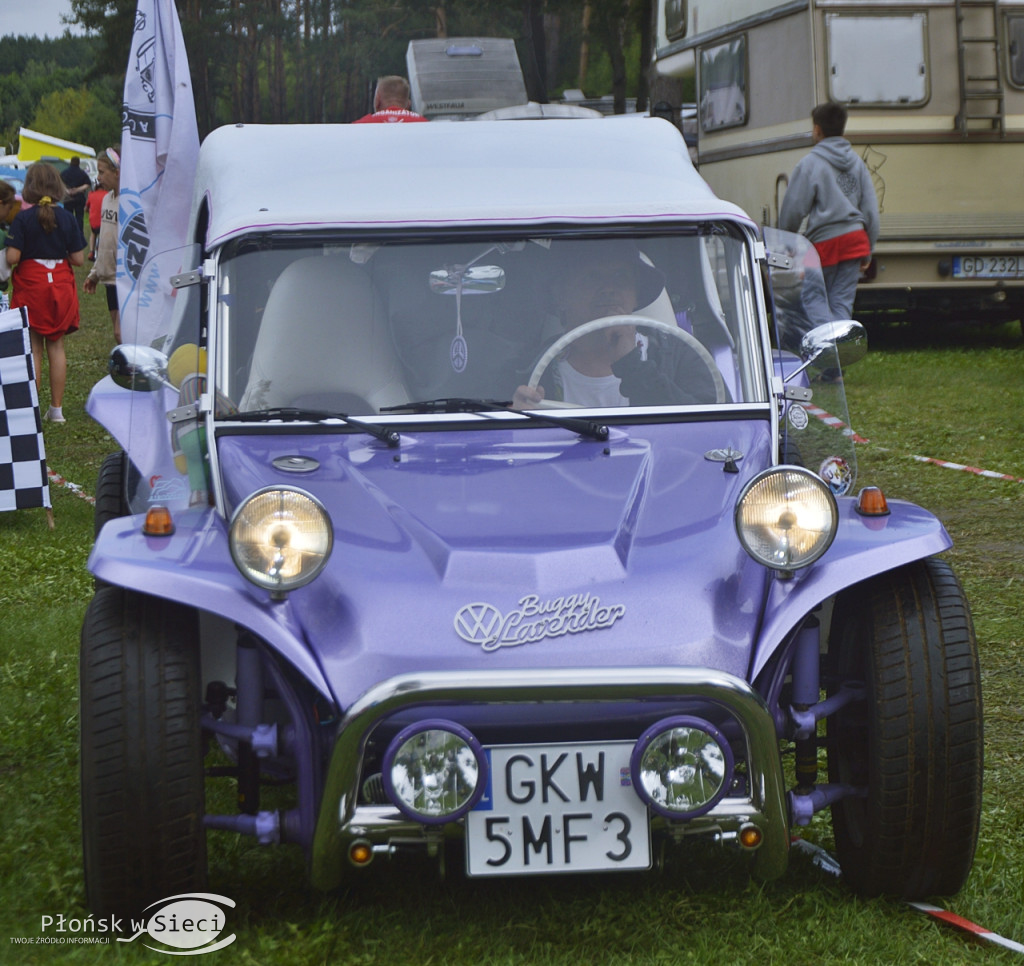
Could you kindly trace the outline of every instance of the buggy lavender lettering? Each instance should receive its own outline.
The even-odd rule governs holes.
[[[541,603],[537,595],[529,595],[518,602],[519,607],[504,614],[489,603],[474,603],[461,608],[456,615],[455,624],[457,633],[470,643],[479,644],[484,651],[493,651],[499,648],[538,642],[545,639],[610,627],[626,613],[624,605],[602,606],[599,598],[584,593]]]

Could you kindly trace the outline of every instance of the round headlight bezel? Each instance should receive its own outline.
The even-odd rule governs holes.
[[[314,580],[320,573],[330,557],[333,547],[333,529],[329,514],[323,504],[314,495],[299,487],[272,485],[256,490],[238,505],[232,515],[229,527],[229,547],[232,558],[241,575],[255,585],[270,592],[272,596],[279,597]],[[325,546],[309,554],[316,559],[293,576],[275,575],[269,570],[265,573],[251,564],[246,551],[247,544],[241,539],[239,531],[242,526],[258,526],[258,516],[256,524],[246,520],[246,514],[252,511],[254,504],[274,494],[279,494],[279,510],[289,508],[283,501],[298,501],[298,505],[306,512],[311,512],[321,519]],[[271,514],[267,512],[263,519],[270,520]]]
[[[460,819],[475,807],[483,796],[489,781],[489,766],[486,753],[481,743],[470,731],[458,723],[445,719],[426,719],[414,723],[402,729],[389,743],[382,761],[382,778],[385,792],[388,798],[403,815],[417,822],[428,825],[446,824]],[[444,732],[459,740],[472,752],[477,764],[477,776],[474,789],[457,807],[443,814],[432,814],[418,810],[405,799],[395,785],[392,770],[398,757],[409,741],[432,732]]]
[[[687,821],[705,814],[712,810],[726,795],[733,782],[735,761],[729,742],[717,727],[704,719],[690,715],[680,715],[660,720],[646,729],[636,742],[630,757],[630,771],[633,788],[648,807],[661,816],[674,820]],[[717,789],[699,805],[685,809],[673,808],[654,798],[643,779],[643,762],[646,754],[658,739],[680,729],[686,729],[703,734],[721,752],[723,764],[722,779]]]
[[[829,549],[838,531],[839,511],[835,496],[821,477],[804,467],[792,465],[780,465],[765,470],[749,480],[740,493],[734,513],[734,526],[743,549],[758,563],[784,574],[808,567],[816,561]],[[821,529],[802,528],[804,534],[820,534],[808,548],[796,555],[779,540],[772,553],[760,552],[760,542],[751,539],[748,528],[752,530],[757,524],[750,519],[752,495],[782,480],[789,480],[782,485],[787,496],[779,499],[777,517],[781,519],[786,507],[798,504],[798,500],[787,495],[799,487],[805,493],[821,499],[817,509],[823,523],[827,519],[827,524]],[[762,531],[768,528],[768,524],[762,524]]]

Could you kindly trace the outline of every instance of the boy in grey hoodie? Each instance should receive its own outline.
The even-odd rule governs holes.
[[[814,147],[794,168],[779,214],[779,228],[796,232],[807,218],[805,234],[814,245],[821,262],[832,320],[850,319],[860,271],[868,266],[879,229],[877,197],[867,167],[843,136],[848,113],[841,104],[829,102],[816,106],[811,115]]]

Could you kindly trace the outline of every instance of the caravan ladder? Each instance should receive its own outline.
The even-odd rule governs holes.
[[[998,34],[997,3],[993,0],[954,0],[955,10],[958,56],[960,107],[956,122],[962,136],[966,138],[972,131],[987,130],[998,131],[1000,136],[1005,136],[1004,92],[1001,77],[1001,47]],[[977,121],[988,121],[984,129],[970,124]]]

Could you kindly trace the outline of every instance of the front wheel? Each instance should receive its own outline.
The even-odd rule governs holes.
[[[981,692],[977,650],[969,607],[957,578],[945,560],[931,558],[883,574],[845,592],[837,602],[828,649],[833,688],[848,680],[863,683],[867,700],[847,706],[829,720],[829,780],[859,787],[866,795],[846,797],[832,807],[833,830],[843,875],[857,892],[870,896],[886,894],[908,899],[957,893],[967,879],[975,852],[980,816],[983,760]]]
[[[110,453],[103,460],[97,478],[94,512],[94,539],[98,537],[104,525],[111,520],[129,515],[131,511],[127,501],[126,482],[128,475],[128,458],[124,452]]]
[[[204,891],[206,879],[206,847],[204,825],[204,784],[197,618],[193,610],[163,600],[107,586],[96,593],[87,610],[81,633],[80,683],[82,836],[86,888],[89,905],[96,915],[135,915],[153,901],[178,894]]]

